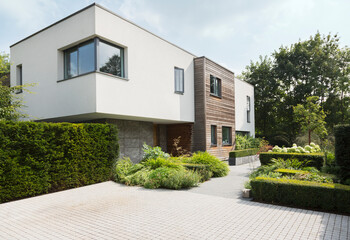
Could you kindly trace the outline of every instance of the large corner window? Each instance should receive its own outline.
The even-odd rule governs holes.
[[[124,49],[114,45],[101,40],[99,38],[95,38],[68,49],[64,51],[64,78],[67,79],[88,73],[98,71],[117,76],[124,77]]]
[[[175,67],[174,70],[175,86],[175,93],[178,93],[183,94],[184,92],[184,69],[179,68]]]
[[[230,127],[222,127],[222,144],[223,146],[232,145],[232,128]]]
[[[17,65],[16,68],[16,86],[22,86],[23,84],[23,80],[22,65]],[[22,88],[18,88],[20,89],[16,89],[16,93],[21,93],[23,92]]]
[[[217,126],[213,125],[211,125],[211,146],[216,146],[217,144]]]
[[[221,97],[221,79],[218,78],[211,75],[210,76],[210,94],[217,97]]]
[[[251,110],[250,102],[251,104],[250,100],[250,96],[247,96],[247,122],[250,123],[251,122],[250,117],[250,108]]]

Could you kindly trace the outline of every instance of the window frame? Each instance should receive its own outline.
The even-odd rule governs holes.
[[[217,145],[217,125],[211,125],[211,145],[212,147],[216,147]],[[213,134],[213,129],[214,131],[214,135]],[[213,140],[213,135],[214,137],[214,138]]]
[[[225,146],[232,146],[232,127],[224,126],[222,126],[222,145]],[[228,143],[224,143],[224,129],[228,129],[229,133],[229,137],[228,141],[229,139]]]
[[[99,37],[96,37],[89,39],[76,45],[63,50],[63,80],[68,80],[77,77],[96,72],[104,74],[115,77],[124,79],[126,78],[125,67],[125,48],[101,39]],[[121,64],[121,76],[116,75],[100,71],[99,68],[99,64],[100,60],[99,53],[100,53],[99,48],[100,42],[102,42],[106,44],[119,49],[120,51],[120,55],[122,59]],[[79,48],[85,45],[90,44],[88,43],[93,43],[94,47],[93,53],[94,57],[94,63],[93,70],[91,71],[80,74],[79,71]],[[66,54],[69,52],[73,52],[75,49],[77,52],[77,74],[76,76],[68,77],[67,70],[68,72],[67,65]]]
[[[222,98],[222,84],[221,79],[212,75],[210,75],[210,86],[209,84],[210,90],[210,95],[215,97]],[[212,79],[215,83],[214,86],[214,90],[212,93]]]
[[[247,98],[247,123],[250,123],[251,121],[250,116],[251,118],[250,114],[251,110],[251,100],[250,96],[247,96],[246,100]]]
[[[23,84],[23,69],[22,64],[20,64],[16,66],[16,86],[22,86]],[[21,88],[19,89],[17,89],[15,93],[18,94],[22,93],[23,91],[23,89]]]
[[[174,68],[174,86],[175,90],[174,92],[178,94],[184,94],[184,70],[183,68],[175,67]],[[182,92],[180,88],[180,90],[177,90],[176,77],[176,71],[180,70],[182,73]]]

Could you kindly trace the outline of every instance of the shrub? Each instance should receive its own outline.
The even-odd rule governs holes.
[[[188,163],[201,164],[208,165],[209,170],[213,173],[213,177],[222,177],[227,175],[229,171],[228,165],[212,155],[207,152],[195,152],[191,158],[186,158],[185,157],[184,162]]]
[[[295,144],[293,144],[293,146],[289,148],[285,147],[280,148],[280,147],[276,145],[276,146],[272,148],[273,149],[268,152],[285,153],[314,153],[321,152],[321,150],[320,146],[316,144],[311,142],[310,145],[308,145],[304,146],[304,148]]]
[[[108,180],[112,177],[112,167],[114,162],[118,155],[118,147],[117,130],[115,126],[106,124],[82,124],[60,123],[28,122],[20,122],[0,121],[0,202],[4,202],[37,195],[91,184]]]
[[[330,211],[336,211],[340,213],[350,213],[350,186],[330,183],[320,183],[290,179],[280,179],[259,177],[250,181],[252,189],[253,198],[258,201],[262,201],[272,203],[276,203],[308,208],[315,208]]]
[[[259,158],[262,165],[266,165],[270,163],[272,159],[280,158],[284,159],[288,159],[293,158],[297,159],[300,161],[309,161],[307,166],[312,166],[317,168],[319,169],[323,166],[324,162],[324,154],[322,153],[310,153],[306,154],[298,153],[283,153],[271,152],[267,152],[265,153],[260,153]]]
[[[144,152],[142,161],[146,161],[150,159],[164,158],[166,159],[170,157],[170,155],[162,151],[160,147],[153,147],[149,146],[146,144],[144,144],[143,147],[143,152]]]
[[[289,169],[277,169],[273,171],[288,175],[303,174],[310,174],[308,173],[310,172],[301,170]]]
[[[257,138],[249,137],[251,136],[237,134],[236,137],[235,146],[235,150],[240,150],[252,148],[258,148],[260,144],[261,139]]]
[[[156,169],[162,167],[174,168],[178,169],[182,167],[182,166],[176,163],[170,161],[170,160],[159,157],[155,159],[150,159],[143,162],[142,163],[143,165],[148,167],[152,169]]]
[[[148,168],[141,168],[139,171],[132,173],[124,178],[124,183],[127,185],[138,185],[142,186],[143,184],[149,180],[149,176],[152,170],[151,170]]]
[[[176,189],[187,188],[197,186],[200,180],[200,176],[196,172],[190,171],[183,169],[177,169],[164,167],[160,167],[150,172],[147,180],[144,185],[147,188],[158,188],[162,187],[163,188]]]
[[[230,158],[235,158],[248,156],[255,155],[258,153],[259,149],[260,148],[255,148],[253,149],[236,150],[230,152],[229,155]]]
[[[342,181],[346,181],[345,180],[350,178],[350,124],[346,124],[348,125],[339,125],[334,128],[335,136],[335,153],[336,163],[340,168],[340,177]]]

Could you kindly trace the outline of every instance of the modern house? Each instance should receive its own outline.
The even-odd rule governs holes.
[[[174,138],[181,136],[180,145],[191,151],[208,151],[223,159],[228,157],[228,152],[233,149],[238,116],[245,117],[237,113],[237,108],[242,109],[235,102],[246,105],[247,95],[238,100],[235,96],[240,85],[235,84],[234,73],[205,57],[198,57],[125,19],[97,4],[93,4],[10,46],[11,56],[11,86],[32,83],[37,84],[30,89],[34,94],[22,93],[27,107],[26,111],[32,120],[59,122],[105,122],[116,124],[119,129],[120,148],[121,156],[128,156],[135,162],[141,160],[143,143],[161,146],[164,151],[172,152]],[[250,103],[250,122],[254,123],[254,104],[253,92],[249,91]],[[248,130],[254,134],[254,124]]]

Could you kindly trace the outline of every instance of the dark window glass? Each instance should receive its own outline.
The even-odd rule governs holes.
[[[78,52],[77,48],[72,48],[74,49],[70,49],[65,52],[65,79],[73,77],[78,75]]]
[[[78,52],[78,62],[79,68],[78,73],[79,75],[82,74],[94,71],[95,69],[95,48],[94,41],[93,41],[80,46],[79,45]]]
[[[217,144],[217,127],[215,125],[211,125],[211,145],[216,146]]]
[[[211,95],[212,95],[216,96],[221,97],[221,79],[215,77],[211,75],[210,76],[210,91]]]
[[[184,69],[182,69],[175,67],[174,73],[175,81],[175,92],[178,93],[184,93]]]
[[[16,68],[16,86],[20,86],[23,85],[23,78],[22,65],[18,65]],[[16,93],[22,93],[23,91],[22,89],[18,89],[17,88]]]
[[[117,47],[107,43],[100,41],[99,46],[99,71],[103,72],[122,77],[124,77],[123,54],[123,49]]]
[[[250,96],[247,96],[247,122],[250,123]]]
[[[230,127],[222,127],[222,144],[225,145],[232,145],[232,128]]]

